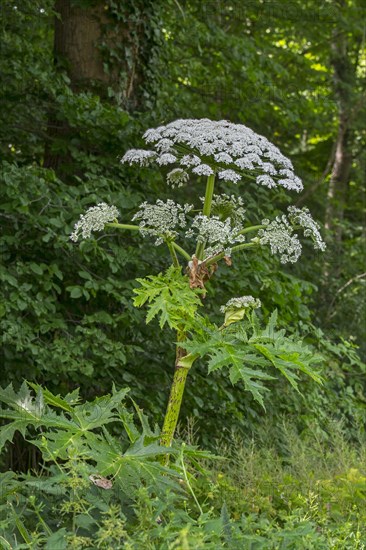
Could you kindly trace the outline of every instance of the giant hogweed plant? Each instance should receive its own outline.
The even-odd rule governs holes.
[[[253,224],[240,196],[215,193],[215,185],[222,182],[236,186],[239,182],[252,181],[269,189],[278,187],[298,192],[303,188],[301,180],[294,174],[292,163],[269,141],[243,125],[204,119],[200,120],[179,120],[147,131],[143,136],[150,149],[130,149],[121,160],[130,165],[168,167],[167,182],[172,188],[188,185],[192,177],[206,177],[205,197],[197,197],[196,204],[179,204],[171,199],[164,201],[159,199],[153,204],[143,202],[129,223],[120,223],[118,207],[102,203],[88,209],[76,224],[70,239],[89,238],[93,232],[110,228],[126,231],[139,231],[143,237],[153,238],[157,246],[165,244],[171,256],[171,265],[166,272],[137,280],[140,286],[135,291],[134,306],[147,305],[147,324],[157,316],[162,330],[167,326],[176,332],[176,357],[174,374],[160,441],[163,446],[171,447],[179,415],[187,376],[195,361],[202,357],[208,363],[208,373],[218,369],[228,369],[231,383],[243,382],[244,386],[263,407],[267,391],[266,382],[276,377],[276,372],[284,375],[293,387],[298,389],[299,373],[304,372],[319,383],[321,379],[315,367],[319,359],[300,341],[286,336],[283,330],[276,330],[276,311],[272,314],[267,325],[263,328],[255,311],[261,306],[259,297],[248,296],[234,297],[221,307],[223,322],[219,327],[202,313],[206,294],[206,283],[214,274],[221,262],[231,265],[231,257],[239,253],[260,254],[263,247],[269,247],[272,254],[278,254],[282,263],[296,262],[301,255],[302,247],[298,234],[299,229],[312,241],[314,248],[323,251],[325,246],[316,223],[307,208],[288,207],[287,212],[270,220],[264,218],[260,224]]]

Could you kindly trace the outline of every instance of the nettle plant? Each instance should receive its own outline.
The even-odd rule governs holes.
[[[77,223],[71,237],[73,241],[91,236],[93,232],[109,228],[141,232],[142,236],[155,238],[155,245],[166,245],[170,253],[172,265],[164,273],[137,280],[140,286],[135,291],[134,305],[138,307],[146,304],[148,309],[146,323],[158,316],[162,330],[166,325],[177,332],[175,370],[160,441],[163,446],[171,447],[179,415],[187,374],[196,360],[203,357],[208,363],[208,372],[227,367],[232,384],[243,381],[245,387],[263,407],[265,394],[270,390],[264,384],[280,371],[297,390],[300,370],[320,383],[321,379],[316,369],[319,358],[304,344],[293,337],[286,337],[284,330],[276,330],[276,311],[272,314],[266,327],[262,327],[255,310],[261,307],[260,299],[249,296],[234,297],[221,307],[223,322],[220,327],[201,313],[206,293],[205,283],[214,275],[220,260],[231,266],[231,257],[239,252],[259,251],[269,246],[272,254],[278,254],[282,263],[296,262],[301,255],[302,247],[297,233],[298,229],[312,241],[314,248],[323,251],[325,246],[316,223],[307,208],[289,207],[286,213],[272,220],[263,219],[261,224],[251,225],[242,198],[225,194],[215,194],[215,183],[220,181],[235,184],[249,179],[269,189],[280,186],[290,191],[302,191],[302,181],[294,173],[292,163],[269,141],[243,125],[224,121],[196,120],[177,120],[147,131],[143,137],[151,149],[131,149],[124,156],[121,162],[142,166],[172,167],[167,176],[167,183],[173,188],[187,185],[193,176],[207,177],[205,196],[197,199],[197,204],[178,204],[170,199],[165,201],[158,199],[155,204],[142,203],[129,223],[118,223],[119,213],[117,207],[101,203],[87,210]]]

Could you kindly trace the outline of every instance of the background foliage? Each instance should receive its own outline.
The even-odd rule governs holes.
[[[207,117],[242,122],[270,139],[293,159],[297,173],[304,179],[305,191],[298,204],[305,199],[318,219],[329,223],[326,217],[343,96],[350,97],[356,110],[349,113],[348,150],[353,158],[340,205],[328,227],[328,253],[325,261],[308,250],[298,265],[284,268],[269,256],[255,257],[249,254],[235,261],[233,268],[222,267],[210,289],[207,308],[217,314],[218,306],[234,295],[252,294],[261,298],[265,320],[273,309],[278,308],[280,325],[301,335],[323,358],[325,386],[320,389],[310,381],[302,381],[302,398],[280,381],[273,382],[267,415],[276,431],[282,413],[293,418],[299,433],[310,428],[326,434],[326,418],[341,418],[356,439],[365,419],[364,309],[364,204],[365,142],[363,88],[365,81],[364,9],[361,2],[285,2],[280,6],[271,2],[124,2],[70,2],[71,9],[93,13],[103,4],[104,16],[98,50],[108,78],[76,80],[67,58],[54,45],[54,19],[59,20],[59,3],[49,0],[5,1],[1,14],[2,51],[0,65],[3,77],[0,134],[1,139],[2,299],[0,309],[3,344],[2,386],[12,381],[17,388],[25,378],[63,394],[80,386],[81,395],[90,398],[110,391],[112,381],[119,387],[130,385],[133,397],[159,421],[166,404],[174,357],[172,333],[166,328],[162,333],[154,320],[147,328],[142,313],[131,305],[135,278],[162,271],[169,259],[136,235],[101,235],[76,247],[67,238],[77,217],[85,208],[103,200],[117,205],[125,219],[144,200],[168,195],[160,173],[139,173],[119,163],[119,158],[129,146],[136,146],[144,128],[179,117]],[[191,373],[182,418],[183,425],[189,415],[197,418],[200,440],[212,447],[216,435],[235,427],[254,434],[263,420],[263,410],[219,372],[206,379],[206,366],[198,364]],[[253,221],[284,207],[287,199],[281,192],[271,192],[248,185],[237,188]],[[335,81],[338,36],[347,39],[347,58],[354,71],[340,84]],[[177,198],[189,202],[191,189],[177,190]],[[223,183],[221,191],[232,192]],[[118,31],[121,41],[112,40]]]

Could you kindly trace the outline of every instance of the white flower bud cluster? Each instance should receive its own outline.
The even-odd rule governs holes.
[[[164,153],[162,154],[156,158],[156,161],[158,165],[163,166],[170,164],[174,164],[177,160],[177,157],[174,155],[170,153]]]
[[[304,188],[301,181],[294,173],[291,161],[286,157],[267,139],[241,124],[235,124],[225,121],[212,121],[208,119],[180,119],[155,129],[150,129],[143,135],[147,144],[151,144],[155,151],[137,150],[128,151],[122,158],[122,162],[135,163],[143,165],[153,160],[160,166],[171,164],[176,164],[187,169],[200,176],[209,176],[216,173],[219,179],[229,182],[238,183],[249,171],[254,173],[257,184],[270,188],[280,186],[290,190],[300,191]]]
[[[222,194],[220,195],[213,195],[211,209],[212,214],[218,216],[220,220],[224,221],[228,218],[230,218],[233,224],[237,225],[241,224],[244,220],[246,211],[243,207],[244,203],[241,197],[236,197],[233,195]],[[199,199],[204,203],[204,196]]]
[[[184,170],[180,168],[176,168],[171,171],[167,174],[167,183],[173,188],[178,187],[182,187],[189,179],[189,174]]]
[[[205,244],[205,252],[206,258],[210,257],[224,251],[227,256],[231,256],[231,249],[234,244],[245,242],[245,237],[237,234],[243,228],[240,226],[232,226],[230,218],[228,218],[224,221],[221,221],[218,216],[207,217],[206,215],[198,214],[193,220],[191,227],[186,233],[186,237],[190,238],[196,236],[197,241]]]
[[[319,230],[320,228],[319,224],[313,219],[310,212],[308,208],[305,207],[301,209],[291,205],[288,209],[289,214],[288,216],[291,223],[295,226],[301,226],[304,230],[304,236],[309,237],[313,240],[314,245],[314,249],[318,249],[325,252],[326,245],[322,238]]]
[[[186,214],[194,207],[191,205],[186,205],[182,206],[169,199],[165,202],[159,199],[153,205],[146,202],[142,203],[139,210],[132,218],[133,221],[140,220],[139,223],[140,230],[143,235],[148,235],[159,236],[155,243],[156,247],[164,242],[164,237],[175,238],[178,234],[176,228],[183,228],[187,226]]]
[[[250,308],[255,309],[261,307],[261,302],[259,299],[255,299],[253,296],[249,295],[249,296],[236,297],[229,300],[226,305],[220,307],[220,311],[223,313],[234,310],[241,309],[246,309]]]
[[[281,255],[280,259],[281,263],[295,263],[301,255],[302,248],[299,240],[297,234],[293,234],[293,228],[285,215],[277,216],[272,222],[266,219],[261,222],[267,227],[259,230],[258,235],[260,238],[260,244],[263,245],[269,244],[272,254],[279,254]]]
[[[85,239],[90,237],[93,231],[102,231],[107,223],[116,220],[119,215],[118,209],[114,206],[110,206],[105,203],[99,203],[97,206],[89,208],[84,215],[81,215],[79,221],[75,224],[73,233],[70,235],[70,239],[77,243],[79,236]]]

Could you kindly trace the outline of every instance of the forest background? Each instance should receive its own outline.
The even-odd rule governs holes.
[[[5,0],[1,8],[1,108],[0,112],[1,190],[1,288],[0,321],[3,336],[1,386],[12,383],[17,389],[24,379],[46,386],[52,392],[64,394],[78,387],[83,398],[90,399],[110,392],[113,382],[117,388],[130,386],[133,399],[159,423],[169,392],[175,351],[169,331],[160,332],[157,322],[146,326],[143,312],[133,307],[131,298],[136,278],[164,270],[168,260],[157,246],[146,247],[141,236],[133,234],[100,235],[77,246],[68,239],[75,222],[85,209],[103,201],[117,206],[124,217],[145,201],[170,196],[162,174],[148,170],[137,171],[119,163],[125,151],[142,143],[141,135],[148,128],[180,118],[207,118],[245,124],[277,145],[292,161],[305,189],[296,199],[298,207],[306,204],[323,227],[328,249],[323,255],[306,248],[301,262],[284,267],[269,255],[236,257],[232,267],[220,267],[216,284],[211,286],[209,308],[214,316],[229,297],[249,294],[260,296],[264,319],[277,308],[280,326],[299,335],[322,356],[323,386],[303,378],[300,396],[283,380],[268,382],[271,392],[264,411],[252,398],[218,371],[207,378],[204,365],[197,365],[190,375],[181,416],[181,434],[187,429],[204,448],[214,449],[218,440],[231,438],[234,431],[242,437],[263,437],[263,428],[272,441],[280,442],[285,418],[300,439],[310,433],[326,439],[330,420],[340,422],[350,442],[358,442],[363,435],[366,417],[365,318],[365,250],[366,92],[365,6],[362,0],[306,1],[175,1]],[[283,193],[238,185],[237,191],[243,198],[247,209],[277,215],[288,202]],[[37,466],[38,457],[17,437],[2,462],[5,469],[19,470]],[[177,199],[190,202],[190,188],[176,190]],[[204,185],[198,178],[194,185],[204,193]],[[228,278],[228,270],[235,270],[240,276]]]

